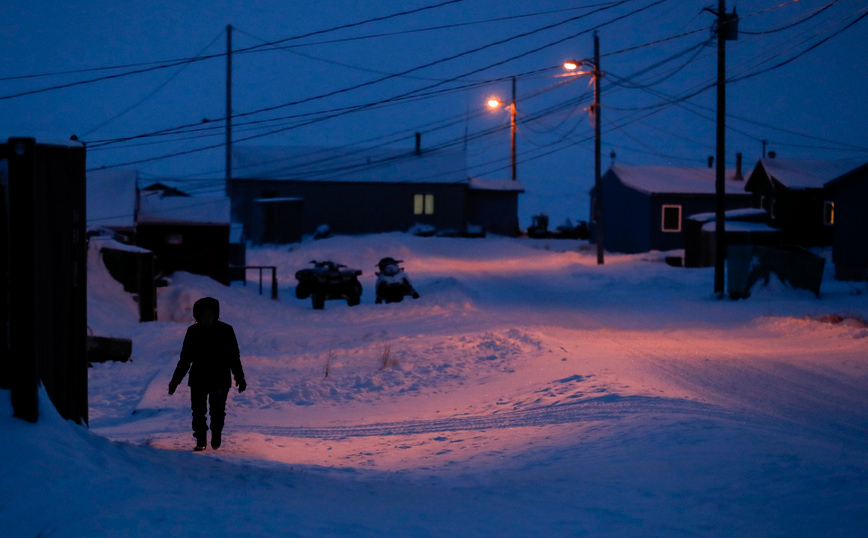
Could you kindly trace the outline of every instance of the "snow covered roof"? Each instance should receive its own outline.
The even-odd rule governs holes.
[[[772,227],[767,224],[758,222],[729,221],[725,221],[724,230],[728,232],[741,232],[764,233],[781,233],[781,230]],[[716,231],[716,226],[714,222],[707,222],[702,227],[702,231],[712,232]]]
[[[735,220],[740,219],[746,219],[754,217],[764,217],[767,215],[767,211],[763,209],[753,208],[745,208],[743,209],[738,209],[725,211],[724,214],[725,219],[731,219]],[[716,212],[707,212],[686,216],[687,219],[699,222],[705,222],[714,221],[716,218]]]
[[[83,147],[83,143],[77,140],[72,140],[68,137],[65,138],[55,132],[19,133],[4,133],[0,134],[0,143],[8,143],[9,138],[34,138],[37,144],[45,145],[71,147]]]
[[[140,192],[140,209],[138,219],[138,223],[163,223],[167,222],[180,223],[215,224],[230,224],[230,199],[224,196],[191,196],[187,197],[171,196],[162,196],[159,191],[144,192]]]
[[[524,186],[519,181],[505,180],[496,180],[477,178],[469,178],[469,189],[474,190],[501,191],[507,191],[524,192]]]
[[[467,181],[466,153],[459,151],[427,151],[417,154],[411,150],[332,148],[311,148],[268,146],[241,146],[233,147],[233,176],[242,179],[292,180],[301,181],[323,181],[411,183],[455,183]]]
[[[133,170],[95,170],[86,173],[86,204],[87,224],[93,226],[124,228],[132,228],[135,224],[136,192],[137,172]]]
[[[675,193],[682,194],[715,194],[716,172],[715,168],[704,168],[653,166],[631,166],[613,165],[607,173],[611,172],[619,178],[623,184],[637,190],[651,194]],[[735,169],[726,169],[725,192],[729,194],[744,194],[745,181],[735,179]]]
[[[822,189],[827,183],[866,163],[865,159],[821,160],[766,158],[760,160],[747,181],[752,180],[755,173],[762,169],[767,175],[788,188],[797,189],[804,189],[811,188]]]

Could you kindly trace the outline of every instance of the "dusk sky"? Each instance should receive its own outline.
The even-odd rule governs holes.
[[[0,5],[4,42],[0,89],[3,135],[65,139],[74,134],[88,144],[88,167],[138,168],[142,177],[166,177],[189,181],[199,193],[222,191],[225,101],[226,25],[233,25],[233,85],[234,141],[239,144],[413,148],[415,132],[421,132],[423,149],[466,149],[472,176],[495,179],[509,179],[509,113],[484,106],[489,95],[510,100],[510,77],[517,77],[518,179],[525,184],[531,212],[565,204],[572,218],[587,218],[587,191],[593,183],[593,126],[586,111],[593,95],[589,77],[563,77],[562,62],[592,57],[594,29],[598,32],[601,47],[604,171],[615,151],[616,163],[704,167],[715,150],[716,43],[710,38],[717,2],[680,0],[564,1],[405,0],[401,2],[323,1],[249,1],[136,2],[117,0],[80,2],[36,2]],[[733,5],[741,16],[739,40],[727,43],[727,166],[742,152],[748,171],[762,155],[763,142],[781,157],[834,159],[868,157],[868,39],[868,3],[863,0],[760,0]]]

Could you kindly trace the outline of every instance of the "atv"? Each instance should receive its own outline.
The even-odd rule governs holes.
[[[383,302],[389,303],[396,302],[401,302],[405,296],[411,296],[415,299],[420,297],[411,284],[402,267],[399,265],[402,261],[388,257],[380,260],[378,264],[379,272],[374,272],[377,276],[376,289],[376,303],[379,304]]]
[[[295,275],[298,282],[296,289],[296,297],[300,299],[311,297],[313,309],[323,309],[325,300],[346,299],[348,306],[359,305],[362,292],[362,287],[358,279],[363,271],[348,268],[344,265],[329,261],[319,261],[313,260],[314,267],[297,271]]]

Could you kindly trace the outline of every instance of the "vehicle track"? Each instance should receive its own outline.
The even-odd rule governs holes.
[[[269,435],[302,438],[337,439],[356,437],[410,435],[451,431],[465,431],[545,426],[569,423],[611,421],[639,415],[679,415],[707,419],[731,419],[735,416],[713,405],[679,399],[657,397],[611,395],[570,403],[507,411],[483,416],[462,416],[433,420],[419,420],[347,426],[319,427],[280,427],[251,424],[239,424],[238,427]]]

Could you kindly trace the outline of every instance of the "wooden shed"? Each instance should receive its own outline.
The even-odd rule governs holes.
[[[230,279],[229,270],[230,212],[229,199],[223,196],[165,196],[159,191],[144,191],[140,192],[136,230],[135,245],[153,251],[157,259],[159,273],[166,274],[182,271],[208,276],[228,286]]]
[[[87,334],[85,205],[85,147],[78,142],[48,142],[27,138],[11,138],[0,144],[0,260],[2,266],[0,324],[0,388],[11,389],[12,404],[15,415],[30,422],[38,419],[39,384],[42,385],[62,417],[82,423],[88,420],[86,338]]]

